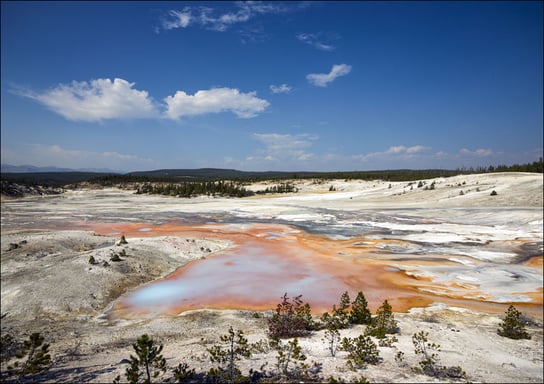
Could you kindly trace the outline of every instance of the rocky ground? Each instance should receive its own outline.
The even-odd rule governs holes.
[[[33,186],[25,185],[9,181],[2,180],[0,186],[0,192],[3,197],[12,198],[17,198],[27,196],[39,196],[55,194],[59,194],[65,191],[61,188],[47,187],[37,185]]]
[[[45,382],[112,382],[119,374],[123,381],[128,358],[133,352],[131,345],[145,332],[164,347],[163,353],[170,369],[183,362],[202,373],[212,368],[206,348],[219,343],[220,336],[227,333],[230,326],[243,332],[250,342],[261,342],[264,350],[239,363],[243,372],[262,367],[270,372],[274,372],[277,352],[267,347],[267,319],[272,311],[198,309],[173,316],[148,316],[133,320],[109,317],[109,310],[118,297],[124,297],[138,287],[167,275],[186,263],[215,255],[232,245],[228,240],[184,236],[155,236],[127,237],[128,244],[119,244],[120,234],[107,236],[87,231],[47,228],[36,224],[24,225],[32,216],[37,224],[48,222],[46,212],[29,200],[6,200],[2,205],[1,289],[2,335],[11,334],[21,341],[33,332],[40,332],[49,344],[54,363],[46,374],[33,378]],[[496,331],[504,315],[437,303],[430,306],[395,314],[400,330],[392,347],[379,347],[381,362],[353,373],[346,366],[346,352],[340,351],[332,358],[324,340],[324,331],[317,331],[299,341],[308,360],[321,364],[320,376],[325,379],[332,375],[348,383],[362,376],[373,382],[447,382],[464,380],[434,378],[415,373],[410,368],[418,365],[419,357],[414,352],[411,335],[420,331],[428,332],[430,341],[441,345],[440,364],[447,366],[461,366],[471,382],[543,382],[543,345],[542,316],[532,316],[526,324],[531,340],[513,340],[499,336]],[[542,207],[542,176],[521,175],[481,177],[437,179],[438,191],[411,190],[407,183],[393,185],[383,182],[368,183],[333,181],[337,192],[327,193],[329,184],[307,183],[300,194],[270,198],[261,197],[240,201],[233,199],[197,200],[182,206],[184,212],[208,209],[214,211],[229,204],[245,214],[285,214],[286,203],[295,205],[336,207],[347,211],[375,204],[384,207],[423,207],[432,203],[435,211],[425,211],[420,215],[431,217],[464,214],[448,207],[467,206],[485,208],[491,190],[496,190],[499,204],[517,208],[499,225],[507,225],[509,219],[527,214],[518,207]],[[90,213],[111,212],[122,199],[129,200],[117,214],[128,216],[129,206],[143,213],[152,202],[179,201],[146,196],[138,197],[120,191],[115,200],[98,200]],[[80,204],[69,209],[69,192],[65,201],[50,200],[59,219],[86,212]],[[341,337],[356,337],[364,332],[364,325],[341,331]],[[76,191],[74,196],[94,198],[101,191]],[[396,361],[395,356],[401,350],[404,354],[404,361]],[[488,220],[484,210],[478,214],[478,220]],[[160,380],[165,380],[173,376],[171,369]],[[535,218],[532,212],[525,221],[533,223]],[[6,372],[7,362],[2,362],[2,372]],[[537,266],[543,257],[532,259]]]

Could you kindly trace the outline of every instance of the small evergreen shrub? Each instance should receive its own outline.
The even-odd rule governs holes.
[[[496,331],[499,335],[513,339],[530,339],[531,337],[526,330],[524,325],[521,319],[522,313],[516,309],[513,305],[510,305],[506,311],[506,315],[504,319],[500,325],[500,328]]]
[[[0,340],[0,361],[7,361],[15,356],[19,349],[19,344],[11,334],[7,333],[1,335]],[[2,318],[5,316],[4,314]]]
[[[348,352],[347,361],[346,363],[349,369],[354,371],[366,367],[366,364],[378,364],[380,361],[379,352],[376,345],[369,336],[361,335],[356,338],[347,338],[345,336],[342,340],[341,345],[342,350]]]
[[[231,383],[240,382],[248,379],[241,372],[236,363],[239,359],[251,357],[251,348],[241,329],[235,332],[231,326],[227,335],[220,336],[220,339],[223,345],[216,345],[206,349],[210,356],[211,363],[218,363],[219,367],[211,369],[208,373],[209,379],[217,380],[220,382],[227,382]]]
[[[125,375],[129,383],[151,383],[151,378],[155,379],[160,375],[166,373],[166,360],[161,354],[164,345],[156,346],[153,339],[149,338],[148,334],[144,334],[133,344],[133,348],[136,353],[136,356],[130,355],[130,366],[125,370]]]
[[[308,335],[314,328],[313,321],[311,315],[311,309],[309,303],[304,303],[301,299],[302,295],[299,295],[294,298],[292,303],[290,300],[286,292],[282,298],[282,302],[277,305],[276,311],[268,321],[269,331],[269,336],[272,338],[286,338],[304,336]]]
[[[419,367],[413,367],[412,371],[434,377],[443,378],[465,379],[467,378],[466,374],[461,367],[457,366],[448,367],[439,365],[438,360],[438,353],[435,352],[441,352],[440,345],[428,341],[428,332],[420,331],[419,333],[415,333],[412,337],[412,341],[414,346],[414,351],[416,355],[421,355],[422,358],[419,363]]]
[[[195,369],[189,369],[189,367],[187,363],[180,363],[177,367],[173,369],[174,377],[177,383],[185,383],[191,380],[195,377]]]
[[[422,359],[419,363],[419,366],[412,369],[415,373],[422,373],[431,376],[439,376],[438,355],[435,351],[440,352],[440,345],[428,342],[428,332],[420,331],[422,332],[416,333],[412,336],[412,342],[414,346],[414,351],[416,355],[422,355]]]
[[[342,328],[346,328],[349,324],[349,314],[348,310],[350,307],[350,300],[349,295],[346,290],[341,296],[339,304],[337,308],[336,305],[333,305],[332,313],[333,317],[337,318],[341,327]]]
[[[324,340],[326,343],[327,348],[333,357],[335,356],[340,343],[340,334],[337,327],[331,326],[325,331],[324,336]]]
[[[398,342],[398,338],[394,336],[390,337],[386,337],[382,339],[379,340],[379,346],[382,347],[387,347],[391,348],[395,342]]]
[[[318,377],[317,374],[321,366],[313,361],[313,366],[312,366],[306,362],[307,356],[303,353],[302,349],[298,343],[298,339],[295,338],[284,344],[279,338],[272,338],[270,344],[277,351],[276,362],[276,375],[272,377],[273,382],[290,382],[295,380],[302,381],[317,381]]]
[[[404,356],[405,356],[404,352],[400,351],[398,351],[395,356],[395,360],[399,366],[403,366],[405,365],[404,360]]]
[[[386,337],[386,334],[393,334],[399,331],[397,323],[392,312],[392,308],[386,299],[376,311],[376,317],[372,321],[370,325],[366,328],[366,334],[382,339]]]
[[[338,307],[334,303],[332,310],[332,315],[326,312],[322,315],[320,319],[324,327],[328,329],[339,329],[348,328],[350,321],[350,314],[348,310],[350,306],[350,302],[349,295],[346,290],[342,295]]]
[[[351,379],[353,380],[349,382],[351,383],[356,384],[366,384],[370,383],[364,376],[360,376],[360,377],[356,379]],[[346,383],[344,382],[346,381],[339,378],[336,378],[331,375],[327,380],[327,383],[332,384]]]
[[[21,379],[28,374],[36,374],[44,371],[48,369],[52,362],[49,352],[49,344],[44,342],[44,337],[40,335],[40,333],[35,332],[30,335],[29,339],[24,341],[22,347],[15,355],[18,359],[22,359],[22,362],[16,361],[14,364],[7,367],[11,374],[14,374]]]

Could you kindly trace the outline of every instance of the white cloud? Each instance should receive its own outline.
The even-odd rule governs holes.
[[[163,117],[178,119],[183,116],[197,115],[230,111],[242,118],[250,118],[265,110],[271,104],[267,101],[256,97],[256,92],[241,93],[238,89],[224,88],[215,88],[208,90],[199,90],[193,96],[178,90],[174,96],[167,96],[164,100],[165,104],[160,106],[154,102],[147,92],[134,89],[134,84],[116,77],[113,81],[106,79],[99,79],[88,82],[78,82],[74,81],[68,85],[62,84],[51,90],[43,93],[39,93],[18,88],[12,88],[12,92],[35,100],[69,120],[90,122],[111,119],[157,118],[161,117],[160,107],[164,107]],[[286,84],[282,84],[279,89],[285,91]]]
[[[327,74],[308,74],[306,77],[309,82],[315,86],[326,87],[330,82],[334,81],[337,77],[344,76],[350,73],[352,66],[345,64],[337,64],[332,67],[331,71]]]
[[[321,34],[302,33],[297,35],[297,39],[302,42],[314,47],[314,48],[325,51],[331,51],[335,50],[335,47],[329,44],[323,43],[321,40]]]
[[[167,106],[165,113],[166,116],[173,119],[178,119],[184,116],[191,116],[209,113],[216,113],[230,111],[241,118],[249,118],[254,117],[259,113],[263,111],[269,106],[269,102],[263,99],[256,97],[256,92],[242,93],[237,89],[225,88],[213,88],[209,90],[199,90],[193,95],[189,95],[182,91],[177,91],[174,96],[167,96],[164,100]]]
[[[235,3],[235,9],[228,11],[217,11],[220,7],[214,8],[207,6],[202,6],[184,7],[183,11],[172,10],[168,12],[169,19],[162,20],[162,29],[169,30],[179,28],[185,28],[190,24],[196,24],[206,29],[222,32],[227,30],[233,25],[247,22],[258,15],[284,13],[297,7],[290,7],[279,4],[248,1],[246,2],[239,2]]]
[[[183,11],[171,10],[167,13],[171,16],[171,19],[163,21],[163,28],[167,30],[179,28],[184,28],[188,27],[191,22],[193,18],[191,13],[188,7],[185,7]]]
[[[107,78],[93,80],[89,82],[79,82],[73,81],[70,85],[62,84],[44,93],[38,93],[19,90],[15,93],[34,99],[69,120],[80,121],[99,121],[105,119],[144,118],[154,117],[158,115],[156,107],[146,91],[140,91],[133,88],[135,84],[116,77],[113,81]]]
[[[270,85],[270,89],[272,93],[276,94],[285,93],[289,93],[292,89],[292,87],[287,85],[288,84],[282,84],[278,86],[276,85]]]
[[[85,168],[118,170],[125,171],[142,169],[143,168],[148,169],[159,165],[154,160],[133,155],[111,151],[98,152],[74,149],[67,149],[55,144],[54,145],[38,144],[26,144],[15,148],[5,147],[2,148],[2,163],[18,165],[30,164],[40,166],[50,166],[65,167],[77,169]]]
[[[489,156],[493,154],[493,151],[490,149],[479,149],[472,151],[468,149],[464,148],[460,150],[460,153],[463,155],[475,156],[480,157],[484,157]]]

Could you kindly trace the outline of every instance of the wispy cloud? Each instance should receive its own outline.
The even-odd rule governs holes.
[[[164,20],[162,25],[164,29],[169,30],[171,29],[184,28],[188,27],[191,21],[195,21],[189,7],[185,7],[182,11],[178,10],[171,10],[168,12],[169,18]]]
[[[261,160],[263,159],[267,161],[279,161],[288,163],[294,161],[306,161],[313,158],[314,154],[306,151],[306,149],[312,146],[313,142],[320,138],[316,135],[308,134],[288,134],[268,133],[262,134],[254,133],[253,138],[265,145],[264,151],[261,154]],[[255,160],[253,157],[246,159],[247,160]]]
[[[73,82],[68,85],[61,84],[51,90],[41,93],[14,87],[11,92],[35,100],[69,120],[78,121],[94,122],[109,119],[164,118],[177,119],[183,116],[192,116],[229,111],[241,118],[250,118],[265,110],[271,103],[256,96],[256,92],[244,93],[235,88],[213,88],[209,90],[199,90],[193,95],[189,95],[183,91],[178,91],[172,96],[164,97],[164,104],[157,103],[149,96],[148,92],[134,89],[134,84],[119,78],[112,80],[108,79],[99,79],[88,82]]]
[[[54,88],[43,93],[38,93],[27,90],[17,89],[11,90],[17,94],[34,99],[69,120],[80,121],[98,121],[106,119],[143,118],[158,116],[157,107],[146,91],[141,91],[133,88],[135,84],[116,77],[113,81],[107,78],[79,82],[74,81],[70,84],[61,84]]]
[[[490,149],[479,149],[472,151],[468,149],[464,148],[463,147],[460,151],[461,154],[464,155],[472,156],[483,157],[491,156],[494,152]]]
[[[421,145],[418,145],[409,147],[403,146],[405,145],[401,145],[399,146],[394,146],[390,147],[387,151],[383,152],[386,154],[412,154],[424,151],[425,150],[429,148]]]
[[[463,166],[484,166],[490,164],[504,163],[503,158],[505,154],[488,149],[480,149],[472,150],[463,148],[455,152],[449,153],[443,150],[436,150],[431,152],[431,148],[423,145],[417,145],[411,146],[400,145],[396,146],[392,146],[385,150],[380,152],[372,152],[364,154],[356,154],[351,156],[354,162],[360,162],[366,165],[372,164],[373,167],[385,168],[390,166],[398,168],[407,167],[407,168],[414,167],[418,168],[424,167],[435,166],[438,168],[447,168],[454,169]],[[483,161],[487,162],[484,165]]]
[[[6,147],[2,147],[2,163],[17,164],[31,164],[41,166],[50,166],[65,167],[77,169],[84,168],[103,168],[126,171],[154,167],[158,165],[154,160],[133,155],[114,151],[107,151],[101,152],[64,148],[56,144],[51,145],[43,144],[25,144],[16,148]]]
[[[301,33],[296,36],[298,40],[315,48],[320,50],[327,51],[332,51],[336,49],[333,45],[323,42],[325,35],[322,33],[315,34],[307,33]],[[328,36],[327,39],[331,39]]]
[[[285,5],[281,3],[269,2],[265,3],[252,1],[234,3],[234,9],[229,10],[225,10],[224,3],[219,6],[213,8],[209,6],[189,6],[185,7],[181,10],[170,10],[161,25],[162,29],[167,30],[181,28],[185,28],[191,25],[197,25],[206,29],[222,32],[227,30],[233,25],[245,23],[260,15],[271,14],[278,14],[287,12],[297,8],[290,5]]]
[[[312,84],[316,86],[322,87],[326,87],[330,83],[340,76],[345,76],[351,72],[351,66],[346,64],[338,64],[334,65],[329,73],[309,74],[306,77],[308,81]]]
[[[182,91],[177,91],[175,95],[166,97],[164,100],[167,106],[165,113],[166,116],[173,119],[178,119],[184,116],[189,116],[230,111],[240,118],[249,118],[254,117],[259,113],[263,111],[269,106],[269,102],[263,99],[256,97],[256,92],[242,93],[238,89],[224,88],[214,88],[209,90],[202,90],[198,91],[193,95],[189,95]]]
[[[400,158],[409,159],[414,157],[414,155],[418,154],[430,149],[431,148],[422,145],[408,146],[401,145],[397,146],[390,146],[387,150],[379,152],[373,152],[365,154],[361,154],[353,155],[352,158],[359,161],[364,161],[380,159],[387,159]]]
[[[292,90],[292,87],[287,85],[288,84],[282,84],[280,85],[270,85],[270,91],[275,94],[288,93]]]

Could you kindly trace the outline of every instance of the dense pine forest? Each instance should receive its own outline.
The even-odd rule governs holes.
[[[238,183],[232,182],[219,181],[215,182],[189,182],[162,184],[145,183],[137,188],[136,193],[139,194],[157,194],[189,198],[202,195],[212,196],[235,197],[244,197],[254,195],[254,192],[245,189]]]

